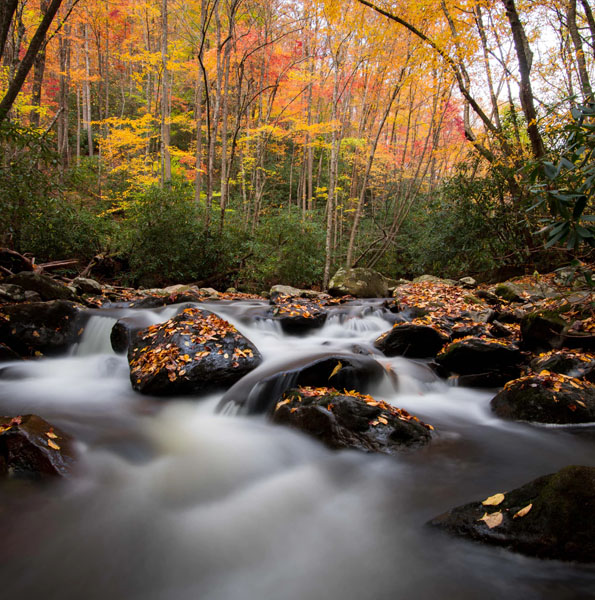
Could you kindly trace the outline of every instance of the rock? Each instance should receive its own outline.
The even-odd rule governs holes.
[[[40,302],[42,301],[41,297],[37,292],[30,290],[26,290],[25,293],[25,301],[28,302]]]
[[[475,279],[471,277],[463,277],[458,280],[459,285],[460,283],[464,287],[470,288],[474,288],[478,285]]]
[[[112,348],[116,353],[122,353],[126,352],[138,333],[152,324],[150,316],[141,314],[135,314],[135,315],[119,319],[114,325],[110,334],[110,340]]]
[[[3,306],[0,312],[0,339],[4,340],[13,350],[24,356],[34,356],[38,353],[47,354],[56,354],[66,351],[68,347],[78,341],[82,332],[82,324],[79,318],[82,314],[80,306],[72,302],[61,300],[56,301],[9,305]]]
[[[219,299],[220,295],[218,291],[213,288],[200,288],[199,290],[202,294],[207,296],[208,299]]]
[[[77,300],[76,294],[64,284],[53,279],[47,276],[32,272],[28,272],[24,271],[15,275],[10,276],[4,280],[4,284],[10,284],[19,286],[25,290],[29,290],[38,293],[43,301],[58,300]]]
[[[102,295],[103,292],[102,287],[98,282],[92,279],[88,278],[78,277],[73,280],[73,285],[76,290],[79,294]]]
[[[276,303],[280,300],[292,298],[305,298],[315,300],[324,300],[330,298],[329,294],[312,290],[299,289],[291,286],[279,285],[274,285],[270,290],[265,297],[270,298],[272,303]]]
[[[25,415],[16,417],[0,417],[0,477],[21,478],[39,478],[43,476],[66,476],[70,474],[75,460],[75,455],[72,440],[69,436],[51,425],[40,417],[35,415]]]
[[[237,294],[238,292],[238,290],[234,287],[230,287],[225,290],[226,295],[227,294]]]
[[[431,440],[430,427],[405,411],[354,392],[342,393],[333,388],[305,388],[301,387],[288,390],[277,404],[272,415],[273,422],[293,427],[315,437],[332,449],[355,449],[367,452],[377,452],[392,454],[406,448],[423,446]]]
[[[595,358],[593,355],[560,351],[554,351],[534,358],[531,362],[531,368],[534,372],[538,373],[545,370],[555,373],[559,373],[580,379],[586,379],[595,384]]]
[[[239,412],[243,414],[260,414],[270,412],[288,389],[295,386],[320,387],[331,385],[338,389],[354,390],[360,393],[367,393],[371,387],[381,382],[386,375],[385,369],[372,357],[365,355],[341,354],[326,354],[315,357],[310,356],[297,359],[293,358],[284,365],[275,365],[273,370],[265,371],[259,370],[249,374],[239,381],[225,393],[217,408],[217,412]]]
[[[22,287],[17,285],[11,284],[0,284],[0,302],[13,303],[22,302],[26,300],[25,291]]]
[[[505,282],[497,285],[494,290],[494,294],[498,297],[508,302],[520,302],[523,300],[522,295],[522,291],[520,287],[510,282]]]
[[[9,347],[5,343],[0,342],[0,362],[7,362],[11,361],[20,360],[21,356],[15,352]]]
[[[371,269],[361,268],[346,269],[340,268],[330,281],[329,288],[329,292],[332,296],[349,295],[359,298],[371,298],[386,297],[388,294],[388,287],[385,278],[379,273]]]
[[[413,279],[413,283],[433,283],[453,286],[457,285],[457,282],[451,279],[444,279],[432,275],[426,274],[417,277]]]
[[[581,349],[585,351],[591,351],[595,350],[595,335],[592,333],[575,331],[571,332],[569,331],[562,336],[562,345],[567,348]]]
[[[134,389],[146,394],[161,395],[198,394],[228,387],[256,367],[262,359],[258,349],[229,323],[211,312],[195,308],[188,308],[167,322],[151,326],[138,332],[128,352],[131,381]]]
[[[504,387],[491,401],[491,407],[494,413],[501,418],[552,424],[571,424],[591,422],[595,421],[595,388],[591,383],[560,374],[530,375],[508,382]]]
[[[501,303],[501,299],[493,293],[483,289],[478,289],[474,291],[474,295],[491,305],[497,305]]]
[[[488,387],[500,385],[519,376],[522,357],[520,350],[515,344],[493,339],[486,339],[471,337],[452,342],[439,353],[436,360],[441,366],[464,377],[459,382],[469,386],[478,387]]]
[[[496,505],[484,505],[480,500],[456,508],[433,519],[429,524],[443,529],[453,534],[485,543],[504,547],[516,552],[544,559],[554,559],[568,561],[595,562],[595,468],[582,466],[568,466],[554,474],[543,476],[517,489],[504,493],[502,501]]]
[[[419,358],[434,357],[449,340],[449,336],[445,331],[441,331],[436,328],[426,324],[404,323],[396,323],[393,328],[375,340],[374,346],[387,356],[395,356],[399,355],[414,358]]]
[[[130,308],[147,308],[147,309],[163,307],[167,304],[165,296],[153,296],[149,295],[142,298],[133,301],[128,304]]]
[[[563,340],[562,335],[567,327],[566,323],[556,312],[543,310],[526,314],[521,321],[521,338],[523,347],[532,350],[547,350],[560,347]]]
[[[326,311],[317,304],[303,299],[295,298],[291,299],[285,296],[278,296],[276,305],[271,310],[270,317],[279,322],[282,328],[286,333],[293,334],[298,334],[305,333],[313,329],[323,326],[327,317]]]

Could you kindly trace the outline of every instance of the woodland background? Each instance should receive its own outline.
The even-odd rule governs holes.
[[[429,273],[450,277],[472,275],[485,279],[550,269],[587,256],[594,240],[593,217],[595,110],[591,83],[594,71],[595,23],[590,0],[428,0],[379,2],[322,0],[7,0],[0,11],[0,244],[35,256],[38,261],[77,258],[82,266],[95,258],[102,276],[142,286],[194,281],[255,291],[274,283],[324,287],[339,266],[367,266],[394,278]]]

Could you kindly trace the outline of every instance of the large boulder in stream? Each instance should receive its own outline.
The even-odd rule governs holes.
[[[438,324],[432,324],[421,319],[415,319],[410,323],[396,323],[391,330],[381,335],[374,343],[375,347],[388,356],[404,356],[412,358],[419,358],[434,357],[450,339],[449,332]]]
[[[0,478],[40,478],[44,476],[66,476],[71,472],[75,459],[75,454],[72,440],[69,436],[53,426],[37,415],[25,415],[14,417],[0,417]]]
[[[384,368],[372,356],[349,354],[326,354],[293,359],[285,364],[277,364],[267,368],[267,365],[248,375],[228,390],[221,400],[217,408],[217,412],[238,412],[242,414],[257,414],[270,413],[286,391],[294,386],[311,387],[320,387],[331,385],[338,389],[353,390],[362,393],[366,393],[388,375]]]
[[[539,374],[533,374],[508,382],[504,387],[491,401],[491,407],[495,414],[502,418],[550,424],[573,424],[595,422],[595,386],[589,382],[560,374],[543,371]]]
[[[273,422],[290,426],[315,437],[332,449],[354,449],[370,452],[393,454],[406,448],[418,447],[427,443],[431,438],[432,427],[423,423],[416,417],[403,410],[368,396],[351,391],[347,392],[340,392],[333,388],[298,387],[288,390],[277,404],[271,417]]]
[[[510,492],[494,494],[482,501],[473,502],[453,509],[433,519],[429,524],[445,530],[455,535],[465,537],[485,543],[504,547],[520,553],[541,558],[586,562],[595,562],[595,467],[569,466],[556,473],[544,476]]]
[[[23,356],[38,356],[42,354],[57,354],[65,351],[70,346],[79,340],[83,330],[82,324],[80,320],[82,313],[81,307],[75,303],[61,300],[56,301],[19,304],[3,306],[0,310],[0,338],[14,351]]]
[[[315,302],[309,300],[284,296],[277,296],[274,301],[274,305],[271,310],[270,317],[279,322],[284,332],[291,334],[297,334],[306,333],[312,330],[323,326],[327,318],[327,314],[325,309]]]
[[[38,293],[43,301],[58,300],[77,300],[77,295],[73,290],[64,284],[49,277],[38,273],[22,271],[23,272],[10,276],[3,281],[4,284],[19,285],[22,289]]]
[[[155,395],[200,394],[229,387],[257,366],[263,358],[257,348],[232,325],[211,312],[195,308],[188,308],[175,317],[163,323],[151,326],[138,332],[128,352],[132,387],[142,393]]]
[[[388,284],[386,278],[381,274],[371,269],[363,268],[356,268],[348,269],[340,268],[333,277],[329,284],[329,293],[334,296],[349,295],[359,298],[378,298],[387,297],[388,293]]]
[[[443,348],[437,356],[436,360],[440,366],[459,375],[461,384],[473,387],[492,387],[501,385],[520,375],[520,364],[522,360],[522,355],[515,343],[489,338],[469,337],[454,341]]]

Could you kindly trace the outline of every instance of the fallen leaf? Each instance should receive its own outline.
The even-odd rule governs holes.
[[[291,400],[290,399],[286,399],[277,403],[275,410],[277,410],[281,407],[289,403],[290,403]]]
[[[487,526],[491,529],[497,527],[502,523],[503,519],[503,515],[501,511],[489,514],[485,513],[478,521],[484,521]]]
[[[339,360],[338,363],[333,370],[328,378],[329,380],[339,372],[343,366],[341,362]]]
[[[60,450],[60,446],[54,442],[50,439],[48,439],[47,442],[49,447],[50,447],[55,450]]]
[[[516,513],[515,513],[513,517],[514,519],[518,518],[523,517],[528,514],[532,507],[532,503],[530,503],[530,504],[521,509]]]
[[[499,493],[489,497],[481,503],[483,504],[481,505],[488,506],[496,506],[500,504],[505,498],[505,494]]]
[[[381,416],[379,416],[377,420],[381,423],[385,425],[388,425],[388,421],[385,417]]]
[[[53,431],[51,428],[46,434],[47,437],[53,439],[57,439],[58,437]]]

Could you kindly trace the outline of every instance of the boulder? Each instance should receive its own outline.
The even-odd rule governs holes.
[[[287,333],[294,334],[298,334],[305,333],[313,329],[321,327],[325,323],[327,316],[326,311],[319,305],[315,303],[304,299],[296,298],[291,298],[284,296],[278,296],[276,300],[276,305],[271,309],[270,316],[281,324],[282,329]]]
[[[22,287],[17,285],[11,284],[0,284],[0,302],[13,303],[22,302],[26,300],[25,291]]]
[[[355,449],[367,452],[377,452],[392,454],[406,448],[422,446],[430,441],[432,428],[405,411],[355,392],[340,392],[333,388],[300,387],[288,390],[276,405],[271,418],[273,422],[290,426],[315,437],[332,449]]]
[[[0,478],[40,478],[44,476],[66,476],[70,474],[75,460],[75,455],[72,439],[66,434],[51,425],[39,416],[33,415],[26,415],[14,417],[0,417]]]
[[[151,325],[150,317],[142,314],[135,315],[121,318],[114,325],[110,334],[110,340],[112,348],[116,353],[125,353],[128,349],[138,333]]]
[[[501,385],[506,382],[519,376],[522,357],[520,350],[515,344],[494,339],[471,337],[454,341],[442,349],[436,358],[437,362],[443,367],[462,376],[459,383],[475,387],[489,387]]]
[[[494,290],[494,294],[498,297],[508,302],[520,302],[524,299],[522,297],[523,291],[519,286],[514,284],[510,282],[505,282],[497,285]]]
[[[458,280],[458,283],[467,288],[474,288],[477,286],[477,282],[474,278],[470,277],[463,277]]]
[[[200,394],[228,387],[257,366],[262,360],[259,350],[232,325],[211,312],[195,308],[187,308],[177,316],[163,323],[151,326],[138,332],[128,351],[132,387],[142,393],[156,395]]]
[[[270,299],[272,303],[277,303],[278,299],[289,298],[299,298],[297,297],[319,300],[329,298],[329,295],[322,292],[318,292],[313,290],[308,290],[296,288],[291,286],[280,285],[272,286],[266,297]]]
[[[453,280],[440,278],[429,274],[424,274],[413,279],[413,283],[433,283],[453,286],[457,285],[457,282]]]
[[[386,297],[388,294],[388,285],[383,275],[371,269],[361,268],[356,268],[350,269],[340,268],[332,278],[329,285],[329,293],[334,296],[349,295],[359,298],[371,298]]]
[[[243,414],[260,414],[270,412],[288,389],[295,386],[310,387],[321,387],[331,385],[338,389],[353,390],[360,393],[366,393],[375,385],[381,382],[386,374],[385,370],[372,356],[349,354],[325,354],[315,357],[311,356],[295,359],[283,365],[276,365],[270,370],[264,372],[260,369],[246,376],[226,392],[217,408],[217,412],[239,412]]]
[[[395,356],[399,355],[414,358],[420,358],[435,357],[440,350],[450,339],[447,332],[437,327],[428,324],[406,323],[396,323],[393,328],[375,340],[374,346],[387,356]]]
[[[0,314],[0,339],[4,340],[7,345],[22,356],[34,356],[40,354],[56,354],[66,351],[68,347],[77,342],[82,332],[82,324],[80,320],[82,313],[81,307],[75,303],[62,300],[55,301],[7,305],[2,307]]]
[[[554,559],[568,561],[595,562],[595,468],[583,466],[568,466],[556,473],[544,476],[510,492],[494,494],[482,501],[473,502],[453,509],[431,520],[429,524],[447,531],[452,534],[472,539],[480,542],[504,547],[516,552],[544,559]]]
[[[102,295],[103,292],[102,287],[98,282],[92,279],[82,277],[78,277],[73,280],[73,285],[76,290],[79,294]]]
[[[504,387],[491,401],[491,407],[494,413],[501,418],[534,422],[552,424],[574,424],[591,422],[595,421],[595,386],[589,382],[560,374],[551,373],[544,371],[538,375],[530,375],[508,382]]]
[[[567,327],[567,323],[556,313],[552,311],[543,310],[526,314],[521,321],[521,338],[523,347],[532,350],[548,350],[560,347],[563,341],[562,335]]]
[[[552,352],[538,356],[531,361],[531,368],[534,372],[538,373],[545,370],[555,373],[559,373],[580,379],[586,379],[595,384],[595,356],[591,354],[575,353],[564,351],[552,351]]]
[[[38,293],[43,301],[58,300],[76,300],[78,296],[68,286],[47,276],[32,272],[23,272],[10,276],[4,280],[4,284],[10,284],[19,286],[25,290],[29,290]]]

